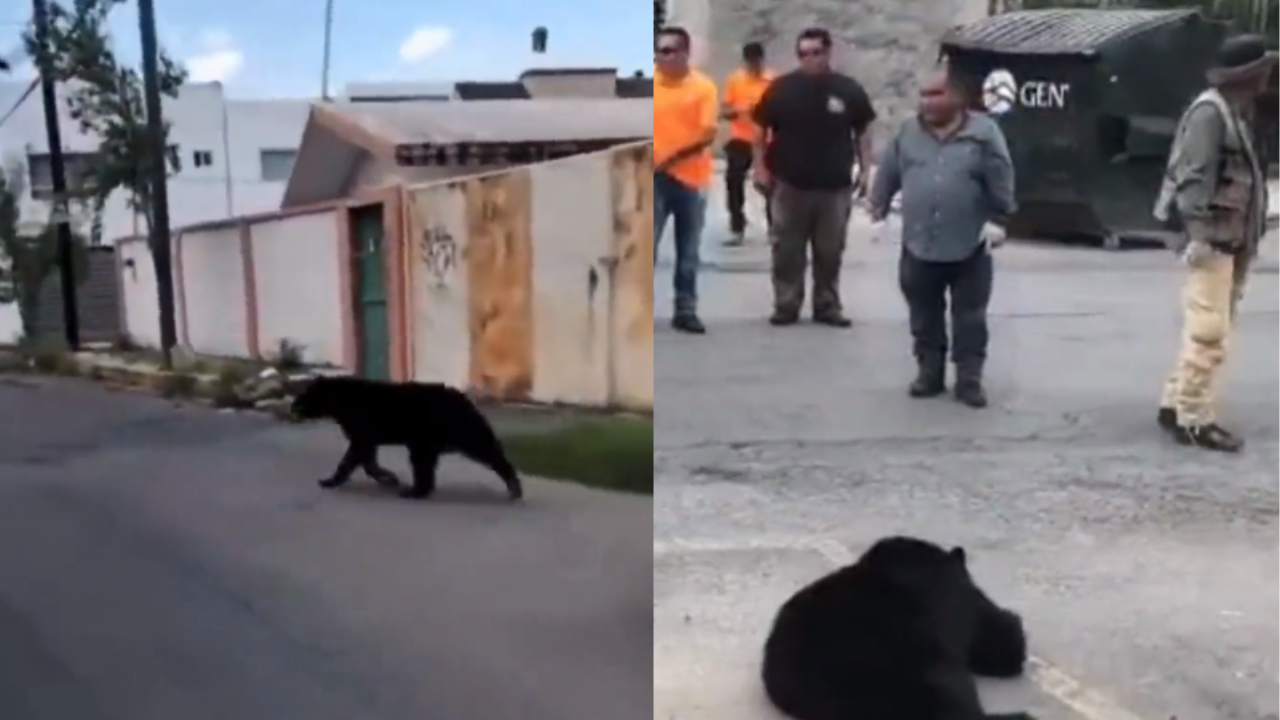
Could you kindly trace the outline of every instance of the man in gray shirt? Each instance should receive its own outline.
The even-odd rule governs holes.
[[[899,268],[899,284],[907,303],[919,374],[910,387],[911,397],[935,397],[946,391],[945,370],[948,347],[947,298],[949,292],[953,361],[956,367],[955,398],[973,408],[985,407],[988,401],[981,381],[988,343],[987,312],[992,290],[993,268],[989,247],[1003,240],[1002,221],[1015,210],[1013,166],[1005,139],[994,119],[966,110],[968,91],[961,79],[939,68],[921,85],[918,117],[907,121],[882,156],[869,198],[873,219],[885,219],[894,196],[901,192],[902,252]]]

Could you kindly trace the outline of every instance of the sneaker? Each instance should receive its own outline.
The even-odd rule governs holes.
[[[672,320],[671,327],[677,331],[688,334],[699,335],[704,335],[707,331],[705,326],[699,318],[695,314],[689,313],[683,313],[675,316]]]
[[[745,246],[745,234],[742,232],[735,232],[727,239],[722,244],[722,246],[728,248],[737,248]]]
[[[1241,452],[1245,442],[1214,422],[1209,424],[1177,427],[1174,434],[1175,440],[1181,445],[1199,448],[1216,452],[1231,453]]]

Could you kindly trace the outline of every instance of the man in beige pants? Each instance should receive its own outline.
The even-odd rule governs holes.
[[[1249,129],[1248,110],[1263,89],[1277,59],[1260,36],[1246,35],[1226,40],[1220,50],[1218,66],[1209,73],[1210,88],[1195,99],[1182,117],[1170,156],[1168,170],[1154,211],[1163,222],[1177,214],[1186,230],[1179,252],[1190,272],[1183,290],[1183,340],[1176,367],[1165,384],[1157,423],[1180,444],[1221,452],[1238,452],[1244,442],[1217,423],[1214,407],[1220,367],[1226,357],[1236,311],[1249,269],[1265,229],[1267,190],[1263,167]]]

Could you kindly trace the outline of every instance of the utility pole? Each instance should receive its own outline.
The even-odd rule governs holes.
[[[325,13],[324,32],[321,87],[321,100],[328,102],[331,98],[329,88],[333,24],[334,0],[325,0]]]
[[[151,209],[151,249],[157,273],[158,302],[160,307],[160,337],[165,368],[172,368],[172,351],[177,341],[171,249],[169,210],[167,192],[167,163],[168,151],[165,145],[165,131],[159,82],[158,49],[154,4],[153,0],[139,0],[138,4],[147,124],[148,152],[144,155],[151,160],[146,170],[150,173]]]
[[[80,350],[80,335],[76,280],[74,270],[72,233],[63,152],[60,134],[59,115],[55,79],[47,67],[40,67],[40,81],[47,138],[52,189],[54,198],[51,219],[55,223],[65,338],[68,348],[74,352]],[[48,52],[48,9],[45,0],[33,0],[33,16],[36,41],[42,52]]]

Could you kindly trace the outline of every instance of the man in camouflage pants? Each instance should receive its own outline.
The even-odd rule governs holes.
[[[1179,216],[1186,231],[1179,251],[1190,272],[1183,290],[1183,340],[1176,367],[1165,384],[1157,422],[1180,444],[1221,452],[1238,452],[1244,442],[1217,423],[1213,408],[1222,363],[1225,359],[1236,312],[1250,266],[1265,230],[1267,195],[1265,174],[1249,128],[1248,112],[1276,63],[1276,54],[1268,52],[1263,37],[1247,34],[1226,40],[1220,50],[1218,66],[1209,73],[1210,88],[1193,101],[1180,122],[1171,153],[1167,172],[1154,213],[1160,221]]]

